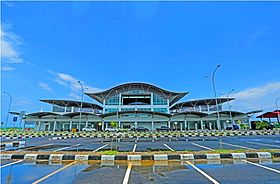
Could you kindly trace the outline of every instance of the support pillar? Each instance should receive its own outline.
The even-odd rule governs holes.
[[[38,126],[37,131],[40,131],[41,121],[38,121]]]
[[[86,119],[86,127],[88,127],[88,119]]]
[[[69,127],[70,131],[72,131],[72,121],[71,119]]]
[[[136,129],[137,127],[137,121],[135,121],[134,126]]]
[[[102,121],[102,128],[101,126],[103,132],[104,130],[104,121]]]
[[[169,120],[168,123],[168,127],[171,128],[171,125]]]
[[[121,122],[119,120],[118,124],[118,128],[121,128]]]
[[[200,120],[201,126],[201,130],[204,130],[203,120],[202,119]]]
[[[54,124],[53,131],[57,130],[56,129],[56,121],[54,121]]]
[[[187,121],[185,119],[184,124],[185,126],[185,130],[187,130]]]
[[[195,122],[195,130],[199,129],[197,128],[198,126],[197,127],[197,122]]]
[[[182,131],[182,122],[180,122],[180,131]]]
[[[154,131],[154,121],[152,121],[152,131]]]
[[[212,122],[210,122],[209,125],[209,129],[212,130]]]

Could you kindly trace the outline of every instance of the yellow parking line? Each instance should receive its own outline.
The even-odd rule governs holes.
[[[63,170],[76,163],[76,161],[75,161],[71,163],[53,172],[45,176],[38,180],[37,180],[31,184],[37,184],[45,180],[50,177]]]
[[[213,183],[215,184],[219,184],[219,182],[214,179],[209,175],[200,169],[190,162],[188,161],[185,162],[188,164],[201,174],[208,179]]]

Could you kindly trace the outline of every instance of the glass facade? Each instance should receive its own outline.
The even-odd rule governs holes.
[[[105,105],[119,105],[119,95],[117,94],[113,96],[106,100],[105,101]]]
[[[154,112],[158,112],[167,113],[168,112],[167,108],[154,108]]]
[[[110,113],[119,111],[118,110],[118,108],[107,108],[109,109],[105,109],[105,113]]]
[[[167,105],[167,101],[168,100],[164,99],[158,95],[157,94],[153,94],[153,105]]]

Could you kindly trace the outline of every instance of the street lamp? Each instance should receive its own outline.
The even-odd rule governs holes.
[[[81,113],[83,100],[84,88],[80,81],[77,82],[80,84],[82,90],[81,97],[80,111],[79,121],[79,125],[78,128],[80,132],[81,121],[81,119],[82,111]]]
[[[8,110],[6,117],[5,123],[5,127],[6,129],[8,119],[11,106],[12,101],[12,97],[10,93],[9,95],[9,93],[4,91],[3,93],[7,94],[10,98],[10,100]]]
[[[279,96],[278,99],[277,97],[275,101],[276,107],[276,113],[279,109],[278,106],[278,102],[277,102],[280,98]],[[278,123],[280,118],[279,116],[280,116],[278,111]]]
[[[216,93],[215,80],[215,74],[217,70],[221,65],[217,65],[217,66],[214,70],[212,74],[212,80],[213,90],[215,98],[216,105],[217,115],[217,119],[218,117],[217,121],[217,125],[219,130],[221,130],[220,117],[218,106],[218,102]]]
[[[229,100],[230,93],[231,93],[235,90],[233,89],[229,91],[227,95],[228,104],[230,119],[232,126],[233,124],[233,119],[231,111],[231,108]]]

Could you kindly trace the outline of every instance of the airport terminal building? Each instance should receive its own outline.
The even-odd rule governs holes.
[[[69,100],[61,100],[45,99],[40,101],[52,105],[52,111],[48,112],[38,112],[27,114],[25,118],[25,122],[34,122],[36,131],[67,131],[75,128],[79,130],[85,127],[92,127],[98,130],[105,130],[106,127],[109,127],[111,122],[116,122],[119,129],[129,129],[133,127],[143,126],[153,131],[162,126],[167,126],[178,131],[191,130],[201,130],[210,129],[208,130],[224,129],[229,126],[238,122],[249,123],[249,116],[245,113],[234,111],[224,110],[222,105],[235,99],[231,98],[217,98],[218,108],[214,98],[194,100],[182,102],[179,101],[189,92],[175,92],[166,90],[151,84],[143,83],[125,83],[101,92],[93,93],[84,93],[93,99],[96,103],[85,102]],[[220,116],[220,124],[218,120],[217,109]]]

